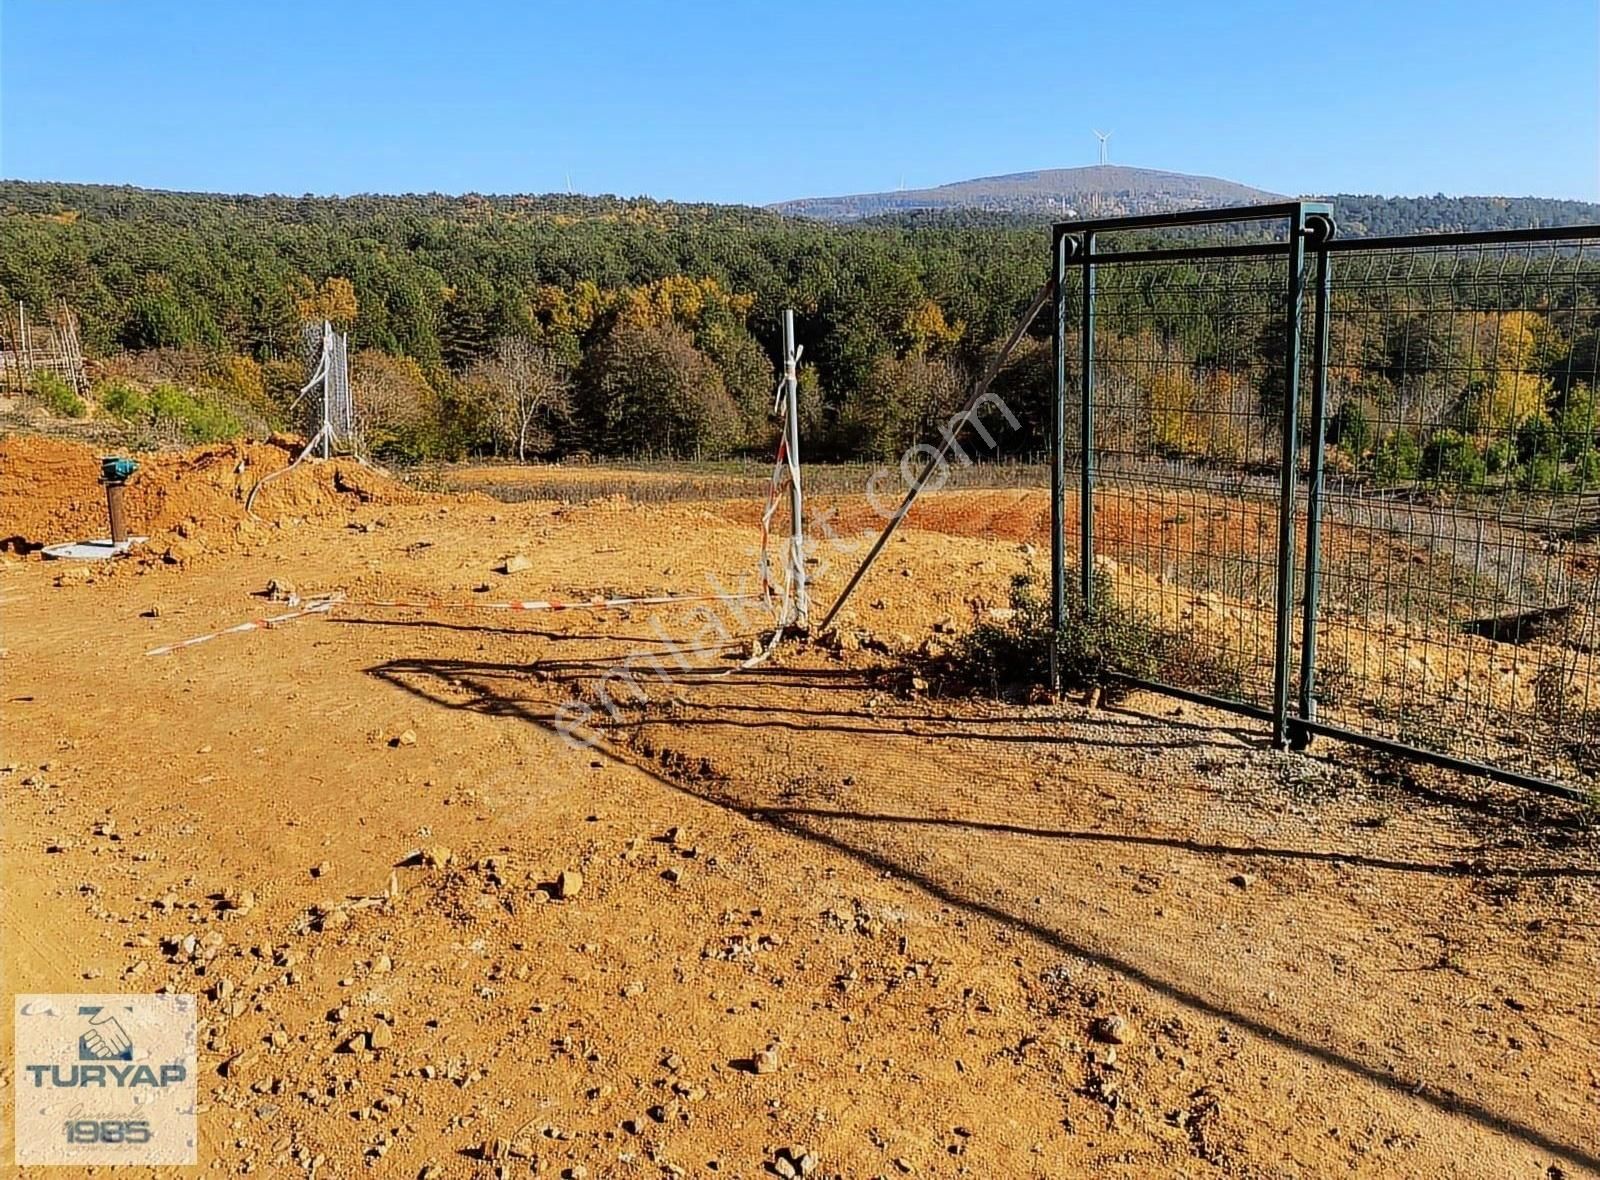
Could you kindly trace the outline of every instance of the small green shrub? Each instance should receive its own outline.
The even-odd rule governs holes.
[[[87,415],[87,405],[68,381],[52,371],[35,373],[30,384],[30,392],[41,401],[53,415],[78,419]]]
[[[1368,413],[1358,400],[1348,400],[1342,403],[1329,421],[1327,433],[1328,442],[1342,449],[1353,458],[1359,460],[1371,447],[1373,432]]]
[[[1372,462],[1373,476],[1381,481],[1411,480],[1415,478],[1422,459],[1421,447],[1415,436],[1409,429],[1401,428],[1386,436],[1374,451]]]
[[[151,390],[148,396],[149,414],[155,426],[173,431],[185,441],[195,443],[222,441],[236,436],[243,430],[239,420],[223,406],[170,384],[162,383]]]
[[[1484,452],[1484,457],[1486,472],[1490,475],[1497,475],[1505,473],[1514,467],[1516,459],[1514,446],[1510,440],[1502,438],[1491,443]]]
[[[1539,455],[1527,463],[1520,471],[1517,482],[1521,490],[1532,492],[1551,492],[1560,493],[1573,491],[1577,483],[1574,476],[1564,468],[1555,457],[1548,455]]]
[[[1540,413],[1528,416],[1516,427],[1514,438],[1518,459],[1531,467],[1541,460],[1550,460],[1558,465],[1563,451],[1563,442],[1558,428],[1546,415]]]
[[[174,442],[200,443],[221,441],[238,436],[244,428],[238,417],[219,400],[216,393],[206,390],[187,390],[169,382],[157,384],[147,392],[126,380],[113,377],[95,388],[95,396],[104,411],[132,425],[146,428],[153,443]]]
[[[1158,678],[1179,684],[1198,684],[1212,691],[1236,692],[1242,683],[1242,667],[1230,656],[1190,631],[1168,630],[1146,612],[1120,602],[1109,576],[1096,572],[1091,605],[1086,608],[1079,593],[1069,593],[1061,626],[1053,636],[1062,686],[1076,690],[1106,684],[1119,675],[1145,679]],[[963,637],[952,654],[955,674],[974,687],[1002,695],[1048,683],[1052,636],[1049,597],[1030,574],[1014,576],[1010,596],[1012,615],[1004,621],[981,622]]]
[[[1600,452],[1590,450],[1578,455],[1573,464],[1572,475],[1577,485],[1576,490],[1593,490],[1600,486]]]
[[[131,421],[146,418],[150,409],[148,400],[138,388],[121,379],[111,379],[97,386],[94,392],[96,400],[104,411],[121,419]]]
[[[1464,487],[1474,487],[1483,484],[1487,473],[1486,462],[1471,439],[1454,430],[1438,430],[1430,435],[1422,453],[1421,473],[1424,478],[1436,480],[1443,484]]]

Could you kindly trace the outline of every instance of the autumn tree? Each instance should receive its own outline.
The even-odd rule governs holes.
[[[440,408],[439,399],[417,362],[407,357],[397,357],[375,350],[363,350],[350,359],[350,383],[359,431],[369,451],[378,457],[413,460],[425,458],[435,449]]]
[[[569,370],[553,349],[536,344],[524,336],[509,336],[497,341],[492,356],[473,365],[464,381],[478,394],[478,404],[485,408],[497,448],[503,445],[525,463],[530,445],[542,450],[550,448],[557,428],[569,415],[571,387]]]
[[[312,322],[326,320],[339,329],[347,329],[355,322],[358,312],[358,302],[354,286],[350,279],[338,276],[326,278],[320,285],[313,285],[311,281],[302,277],[299,282],[299,292],[296,299],[296,308],[302,321]]]

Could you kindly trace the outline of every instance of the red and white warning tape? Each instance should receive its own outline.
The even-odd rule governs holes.
[[[225,635],[268,629],[306,616],[329,613],[340,600],[341,596],[335,595],[313,601],[299,609],[284,614],[254,619],[214,632],[190,638],[176,643],[155,648],[146,652],[146,656],[159,656],[173,653],[181,649],[205,643]]]
[[[343,605],[365,607],[434,610],[558,611],[597,609],[622,609],[638,606],[649,606],[720,601],[748,601],[760,599],[761,594],[706,594],[702,595],[668,595],[648,597],[597,597],[572,601],[534,600],[495,602],[459,601],[428,599],[404,600],[342,598]]]

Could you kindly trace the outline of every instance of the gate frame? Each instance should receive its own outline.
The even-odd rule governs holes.
[[[1321,514],[1323,505],[1333,254],[1344,252],[1600,240],[1600,225],[1414,234],[1336,240],[1331,202],[1299,200],[1269,204],[1064,222],[1052,225],[1050,271],[1054,303],[1053,330],[1054,389],[1051,436],[1051,606],[1053,631],[1059,632],[1064,615],[1066,585],[1064,513],[1067,392],[1067,276],[1075,265],[1081,272],[1079,405],[1080,455],[1078,551],[1081,601],[1093,600],[1095,455],[1093,434],[1095,270],[1102,263],[1286,256],[1286,385],[1281,434],[1273,702],[1271,708],[1137,677],[1118,676],[1121,683],[1252,717],[1270,723],[1273,743],[1280,748],[1305,749],[1318,735],[1571,800],[1588,801],[1586,791],[1529,774],[1317,720],[1315,698],[1316,638],[1320,585]],[[1290,709],[1297,494],[1299,483],[1299,410],[1307,250],[1315,254],[1311,431],[1301,609],[1301,641],[1295,709]],[[1276,241],[1096,251],[1098,234],[1276,221],[1286,222],[1286,238]],[[1058,654],[1053,643],[1049,654],[1051,690],[1059,690]]]

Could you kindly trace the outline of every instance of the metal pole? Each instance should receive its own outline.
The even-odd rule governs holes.
[[[1096,298],[1094,258],[1094,231],[1085,231],[1082,246],[1082,274],[1081,361],[1080,447],[1081,452],[1080,517],[1080,573],[1083,604],[1086,611],[1092,605],[1094,572],[1094,450],[1093,445],[1094,343]]]
[[[1304,563],[1304,595],[1302,613],[1302,643],[1300,656],[1299,717],[1307,722],[1316,720],[1315,684],[1317,627],[1320,586],[1320,541],[1325,475],[1326,413],[1331,305],[1331,257],[1325,246],[1333,234],[1332,220],[1315,216],[1307,219],[1317,257],[1317,265],[1313,351],[1313,388],[1310,412],[1312,427]],[[1311,734],[1302,728],[1292,736],[1296,749],[1308,746]]]
[[[106,480],[105,485],[111,542],[118,545],[127,540],[128,534],[124,506],[125,482],[120,480]]]
[[[1280,462],[1280,495],[1278,536],[1274,670],[1273,742],[1279,749],[1288,746],[1289,673],[1293,604],[1295,493],[1297,484],[1299,371],[1301,358],[1300,333],[1303,298],[1303,270],[1305,254],[1305,219],[1303,206],[1291,216],[1289,262],[1286,297],[1285,381]]]
[[[795,599],[795,621],[802,627],[809,625],[809,600],[805,554],[803,506],[799,457],[799,418],[797,364],[793,309],[785,309],[782,318],[784,361],[784,375],[787,403],[786,446],[790,471],[791,543],[791,560]]]
[[[1066,234],[1058,233],[1053,243],[1052,268],[1054,295],[1054,323],[1052,337],[1054,372],[1051,433],[1051,606],[1052,636],[1059,635],[1063,623],[1065,586],[1064,535],[1066,369],[1065,341],[1066,321],[1065,279],[1066,256],[1071,240]],[[1057,643],[1052,639],[1049,648],[1049,687],[1052,692],[1058,691],[1060,682]]]
[[[18,300],[20,355],[23,388],[31,391],[33,372],[32,353],[27,324],[26,307],[23,301]]]
[[[323,457],[327,459],[331,457],[332,423],[330,401],[333,378],[332,368],[334,360],[333,353],[333,334],[330,321],[324,320],[324,374],[322,382],[322,443]]]

